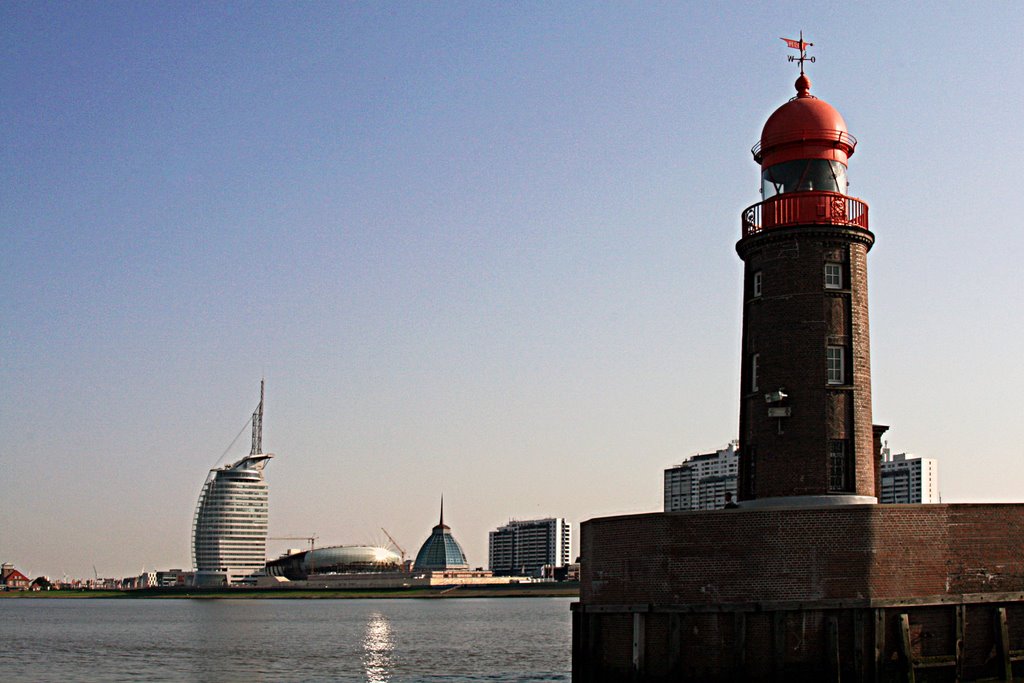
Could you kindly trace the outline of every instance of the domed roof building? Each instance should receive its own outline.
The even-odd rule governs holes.
[[[443,515],[443,496],[442,498],[439,524],[433,527],[431,535],[426,539],[417,554],[414,564],[414,571],[431,571],[464,570],[469,568],[463,549],[451,533],[450,527],[444,524]]]
[[[284,577],[293,581],[309,579],[311,575],[369,573],[385,573],[401,571],[402,561],[397,553],[389,549],[376,546],[329,546],[306,551],[293,552],[266,563],[267,575]]]

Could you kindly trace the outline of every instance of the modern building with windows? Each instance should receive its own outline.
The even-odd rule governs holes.
[[[469,566],[461,546],[452,534],[449,526],[444,523],[442,497],[439,524],[434,526],[430,536],[425,540],[416,556],[413,568],[415,572],[444,572],[452,570],[469,570]]]
[[[737,493],[739,460],[735,440],[725,448],[715,452],[693,456],[679,465],[664,470],[664,511],[697,510],[722,509],[725,505],[725,494],[730,492],[735,500]]]
[[[268,490],[263,471],[272,454],[262,452],[263,386],[262,382],[260,402],[252,418],[252,447],[249,455],[233,463],[211,470],[201,490],[193,522],[193,562],[195,569],[195,586],[253,585],[257,577],[263,574],[266,562],[266,542],[268,531]]]
[[[938,465],[935,459],[918,457],[908,453],[892,454],[887,446],[882,449],[880,502],[891,504],[941,503],[938,482]]]
[[[539,575],[544,566],[563,567],[571,563],[571,525],[562,518],[545,518],[533,520],[513,520],[489,533],[489,569],[496,575]]]

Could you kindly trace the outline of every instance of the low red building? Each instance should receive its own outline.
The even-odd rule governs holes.
[[[4,590],[10,591],[17,590],[28,590],[29,586],[31,582],[29,578],[8,564],[3,565],[2,579],[0,577],[0,585],[2,585]]]

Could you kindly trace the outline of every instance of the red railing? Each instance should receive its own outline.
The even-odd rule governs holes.
[[[742,229],[742,236],[747,237],[770,229],[801,225],[838,225],[849,226],[868,230],[868,205],[861,200],[832,192],[808,191],[781,194],[747,208],[741,215]]]
[[[759,141],[752,147],[751,152],[759,164],[763,157],[763,150],[783,143],[804,142],[823,142],[830,143],[834,146],[846,147],[852,151],[858,142],[854,136],[845,131],[829,129],[827,130],[808,130],[788,131],[784,133],[773,135]]]

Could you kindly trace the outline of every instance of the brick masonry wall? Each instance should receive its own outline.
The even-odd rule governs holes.
[[[857,598],[905,598],[985,592],[1024,591],[1024,504],[990,505],[872,505],[807,508],[664,513],[594,519],[581,524],[581,604],[706,604]]]
[[[746,474],[750,449],[754,451],[753,495],[741,488],[741,499],[794,495],[817,495],[829,493],[829,439],[847,439],[852,462],[846,491],[866,496],[876,496],[872,436],[870,356],[867,285],[867,251],[873,238],[869,232],[840,226],[811,226],[767,232],[744,238],[736,247],[745,262],[744,314],[742,336],[740,442],[742,466]],[[838,386],[827,383],[826,346],[837,345],[846,350],[845,382]],[[776,406],[790,408],[793,415],[781,419],[769,416],[764,394],[782,388],[790,397]],[[824,288],[824,263],[839,263],[843,270],[843,288],[836,290]],[[761,293],[754,297],[753,274],[760,273]],[[758,354],[757,386],[755,390],[751,359]]]

